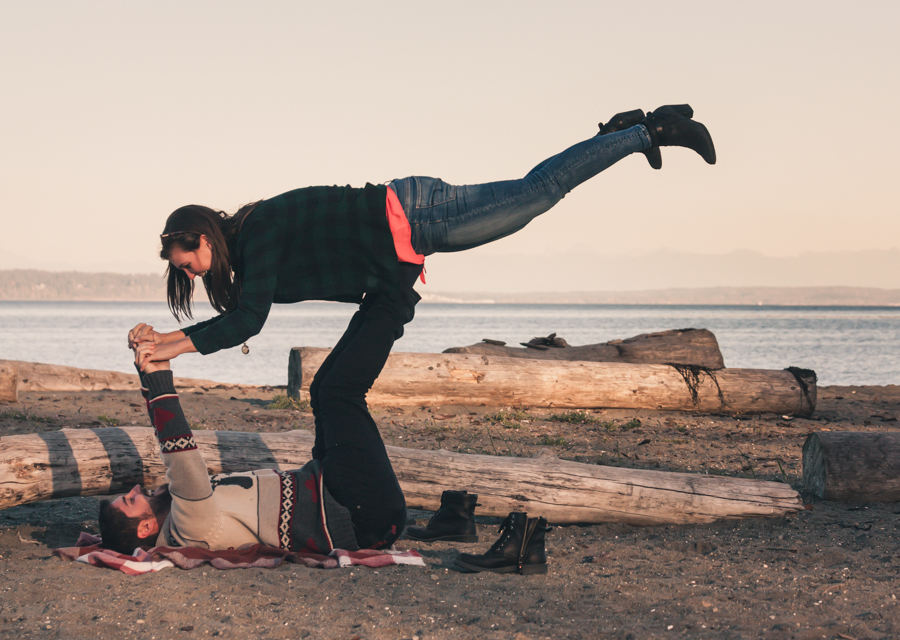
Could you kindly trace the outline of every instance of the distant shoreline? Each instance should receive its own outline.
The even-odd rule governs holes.
[[[588,291],[509,293],[487,292],[431,291],[426,285],[418,288],[423,303],[482,304],[655,305],[660,306],[689,305],[786,306],[846,306],[891,307],[900,306],[900,289],[839,286],[792,287],[752,286],[726,287],[672,288],[629,291]],[[0,270],[0,301],[13,302],[165,302],[165,282],[160,274],[132,274],[40,271],[36,270]],[[199,301],[205,297],[202,287],[197,292]]]
[[[717,287],[713,288],[677,289],[663,289],[639,291],[600,291],[515,293],[511,294],[495,293],[433,292],[419,291],[423,303],[499,304],[637,305],[670,306],[684,305],[723,306],[839,306],[900,307],[900,290],[877,289],[858,287]]]
[[[482,294],[471,294],[473,299],[466,299],[459,294],[439,294],[423,295],[419,305],[440,304],[481,305],[487,306],[500,305],[557,305],[564,306],[592,305],[627,306],[631,305],[648,306],[696,306],[711,307],[724,306],[747,307],[852,307],[893,308],[900,307],[900,302],[885,303],[877,302],[860,302],[847,300],[778,302],[774,301],[760,301],[754,302],[732,301],[659,300],[607,299],[601,301],[587,300],[579,297],[571,298],[565,293],[558,294],[536,294],[532,297],[528,294],[500,295],[493,298]],[[165,299],[135,298],[68,298],[10,299],[0,298],[0,303],[155,303],[165,304]],[[312,301],[333,304],[342,303],[323,301]]]

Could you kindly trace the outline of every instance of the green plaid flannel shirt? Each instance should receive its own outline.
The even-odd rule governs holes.
[[[291,303],[307,300],[336,300],[358,303],[364,293],[395,287],[398,281],[398,260],[385,211],[386,187],[367,184],[364,188],[340,187],[311,187],[294,190],[262,202],[244,221],[238,237],[232,265],[241,290],[237,308],[231,312],[183,329],[200,353],[207,354],[241,344],[261,331],[273,303]]]

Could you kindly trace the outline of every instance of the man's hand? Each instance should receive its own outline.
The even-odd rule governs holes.
[[[151,358],[155,356],[156,345],[148,342],[138,344],[135,348],[135,363],[143,373],[149,373],[162,370],[170,370],[170,364],[169,360],[152,361]]]
[[[149,343],[154,344],[162,341],[164,335],[154,330],[152,326],[144,323],[140,323],[128,332],[128,348],[135,349],[140,343]]]

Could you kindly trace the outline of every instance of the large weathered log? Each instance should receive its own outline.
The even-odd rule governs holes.
[[[504,516],[511,511],[525,511],[558,523],[618,522],[643,525],[710,522],[714,520],[783,515],[801,508],[799,495],[785,484],[734,478],[606,467],[545,458],[523,459],[388,447],[388,452],[410,506],[434,510],[439,506],[442,490],[461,486],[479,494],[480,515]],[[85,430],[71,430],[0,438],[0,509],[45,499],[82,495],[102,495],[123,492],[138,483],[153,487],[165,477],[152,428],[128,427]],[[311,432],[260,433],[196,431],[194,436],[212,474],[264,468],[297,468],[308,460],[314,438]]]
[[[900,432],[858,432],[835,431],[831,432],[816,432],[809,435],[803,447],[803,487],[821,499],[840,501],[884,502],[888,503],[900,502]]]
[[[0,361],[0,402],[18,402],[18,368],[16,364],[11,362]]]
[[[138,375],[111,371],[87,369],[58,365],[20,361],[0,360],[0,366],[9,365],[17,367],[19,384],[18,389],[23,392],[32,391],[45,391],[49,392],[68,391],[135,390],[140,388]],[[175,377],[175,383],[178,388],[196,387],[237,386],[205,380]]]
[[[719,369],[725,366],[715,335],[707,329],[680,329],[639,335],[626,339],[597,344],[544,349],[511,347],[485,342],[463,347],[454,347],[447,349],[442,353],[473,354],[551,360],[608,362],[619,362],[635,364],[658,364],[673,363],[697,365],[712,369]]]
[[[739,413],[777,412],[804,415],[814,411],[816,399],[815,373],[806,370],[779,371],[744,369],[709,370],[691,365],[661,365],[551,361],[459,354],[393,353],[366,398],[371,406],[410,406],[447,404],[560,408],[614,408]],[[330,350],[298,347],[291,350],[289,362],[288,394],[295,398],[308,391],[310,381]]]

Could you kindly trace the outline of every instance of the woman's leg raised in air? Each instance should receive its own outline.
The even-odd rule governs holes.
[[[630,154],[640,151],[653,151],[653,157],[648,157],[655,169],[661,166],[658,152],[660,146],[678,146],[693,149],[710,165],[716,162],[713,142],[705,126],[692,120],[693,111],[689,105],[668,105],[645,115],[639,110],[619,114],[609,123],[601,128],[601,134],[574,145],[540,163],[521,179],[471,185],[455,186],[434,178],[413,177],[396,180],[389,185],[397,194],[411,225],[413,246],[420,254],[466,250],[507,236],[521,229],[536,217],[550,209],[574,188]]]
[[[462,251],[505,237],[521,229],[536,217],[550,209],[575,187],[631,154],[649,148],[652,142],[645,127],[636,125],[626,130],[585,140],[542,162],[521,179],[470,185],[454,186],[435,178],[413,177],[396,180],[389,185],[395,190],[411,225],[413,246],[417,252],[427,255],[438,252]]]

